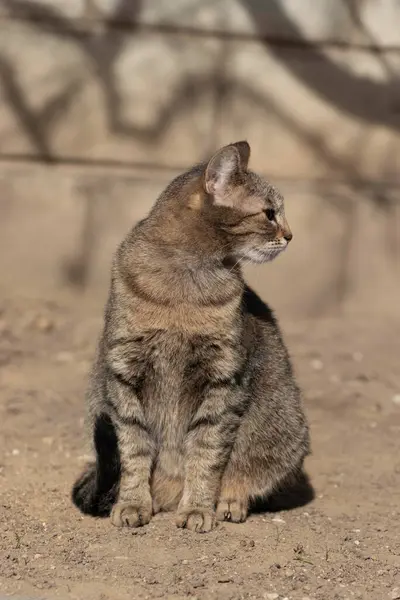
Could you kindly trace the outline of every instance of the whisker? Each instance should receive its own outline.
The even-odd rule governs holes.
[[[230,274],[234,268],[240,263],[240,261],[244,260],[248,257],[245,255],[241,257],[240,257],[232,267],[229,271]]]

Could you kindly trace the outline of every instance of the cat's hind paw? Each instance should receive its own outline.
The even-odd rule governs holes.
[[[220,500],[217,506],[216,516],[218,521],[230,521],[236,523],[240,523],[245,521],[247,517],[248,511],[248,504],[244,502],[236,501],[230,501]]]

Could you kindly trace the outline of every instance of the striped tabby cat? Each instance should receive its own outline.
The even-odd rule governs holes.
[[[110,514],[113,525],[135,527],[147,524],[157,511],[176,510],[176,525],[198,532],[209,532],[218,520],[245,521],[251,501],[266,497],[302,469],[303,461],[309,450],[309,433],[288,355],[273,313],[244,282],[240,265],[246,261],[261,263],[275,259],[293,238],[284,215],[284,201],[278,190],[248,169],[250,149],[246,141],[221,148],[208,162],[197,166],[176,178],[159,197],[148,217],[134,227],[117,250],[113,264],[110,294],[105,312],[105,323],[87,393],[89,424],[92,433],[94,458],[73,487],[73,501],[82,512],[102,516]]]

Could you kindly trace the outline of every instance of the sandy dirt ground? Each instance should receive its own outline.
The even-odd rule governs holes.
[[[100,324],[99,315],[66,303],[20,299],[0,302],[0,507],[1,525],[0,548],[0,596],[16,595],[21,598],[104,600],[124,600],[152,598],[193,599],[342,600],[346,599],[393,600],[400,598],[400,323],[393,320],[339,317],[313,322],[282,322],[303,392],[311,426],[313,452],[306,465],[316,494],[313,501],[291,509],[275,511],[283,504],[274,503],[275,512],[261,512],[251,515],[245,525],[223,524],[210,534],[200,535],[176,529],[173,514],[157,515],[148,526],[138,530],[117,530],[108,521],[82,517],[70,503],[70,487],[84,464],[83,397],[86,378]]]

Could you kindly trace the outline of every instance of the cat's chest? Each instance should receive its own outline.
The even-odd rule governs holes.
[[[147,396],[151,393],[164,396],[163,398],[180,396],[189,390],[200,391],[206,384],[216,382],[233,377],[238,370],[242,357],[237,334],[203,335],[199,334],[188,336],[176,331],[169,331],[157,330],[144,333],[132,342],[129,359],[133,376],[136,370],[141,382],[142,390]]]
[[[233,379],[240,370],[243,358],[235,336],[223,334],[217,335],[203,335],[199,334],[188,336],[173,330],[149,330],[127,339],[119,349],[117,366],[134,388],[142,406],[149,425],[159,439],[172,446],[181,443],[191,419],[202,402],[207,389],[214,384],[219,385],[224,381]]]

